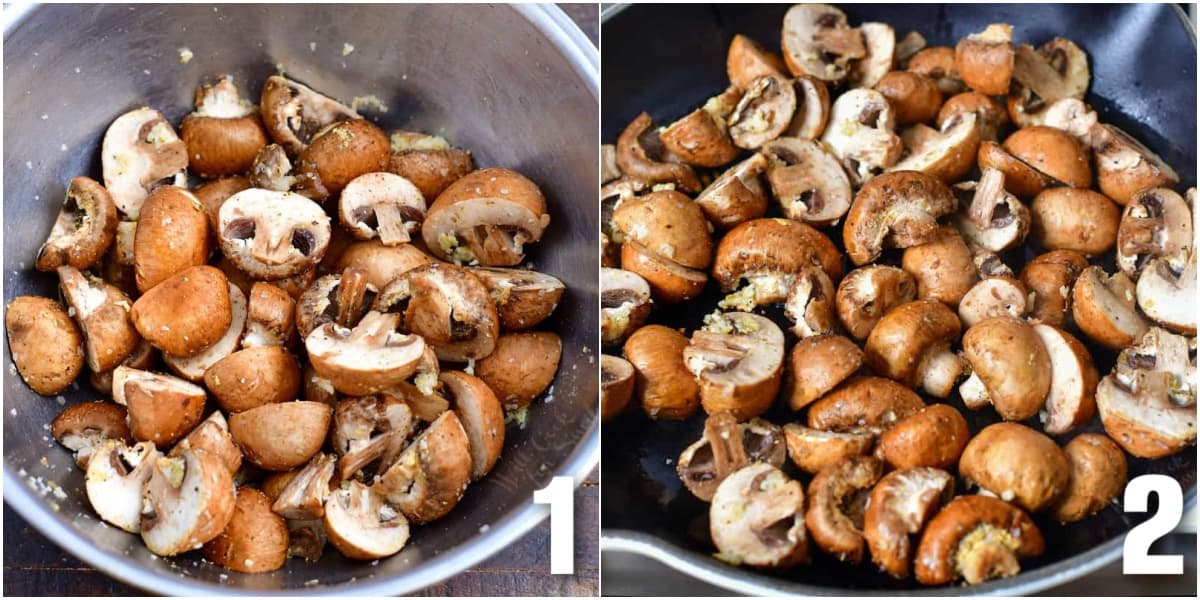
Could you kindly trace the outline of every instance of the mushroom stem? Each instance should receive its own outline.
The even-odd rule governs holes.
[[[997,203],[992,199],[1003,196],[1004,192],[1003,188],[1004,176],[1002,171],[992,168],[983,168],[969,209],[969,217],[976,226],[982,229],[991,228],[994,213]]]
[[[390,203],[383,203],[376,206],[374,210],[378,225],[377,229],[380,239],[384,245],[390,246],[400,243],[408,243],[411,239],[410,234],[398,204]]]
[[[356,321],[363,312],[363,308],[366,302],[366,294],[368,290],[367,275],[365,271],[360,269],[346,269],[342,274],[338,287],[338,301],[336,321],[339,326],[347,328],[353,328]]]

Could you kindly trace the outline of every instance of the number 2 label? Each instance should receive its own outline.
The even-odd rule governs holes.
[[[555,476],[547,487],[534,491],[533,500],[536,504],[546,504],[550,505],[551,535],[551,574],[573,574],[574,523],[573,508],[573,497],[574,485],[571,477]]]
[[[1148,511],[1148,500],[1151,492],[1158,496],[1158,510],[1151,518],[1130,530],[1126,536],[1124,544],[1123,574],[1174,575],[1183,574],[1183,557],[1179,555],[1150,555],[1150,546],[1156,540],[1169,533],[1179,525],[1183,509],[1182,490],[1177,480],[1164,475],[1142,475],[1131,480],[1125,489],[1124,504],[1126,512],[1142,513]]]

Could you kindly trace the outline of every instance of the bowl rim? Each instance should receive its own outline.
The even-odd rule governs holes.
[[[928,588],[868,590],[819,586],[768,575],[729,565],[714,558],[680,546],[651,534],[635,530],[602,527],[600,531],[600,550],[632,553],[656,560],[672,569],[712,585],[741,594],[757,596],[800,595],[823,596],[949,596],[982,595],[1026,596],[1081,578],[1117,560],[1123,552],[1124,537],[1116,537],[1083,553],[1021,573],[1011,578],[995,580],[969,587],[947,586]],[[1187,13],[1177,4],[1167,4],[1178,18],[1193,45],[1197,44],[1196,30]],[[616,3],[602,5],[600,17],[601,26],[616,15],[636,4],[630,3]],[[1197,505],[1197,487],[1184,491],[1184,515]]]
[[[77,558],[119,581],[140,589],[166,595],[209,595],[294,596],[309,590],[323,594],[380,596],[406,594],[428,587],[465,571],[512,544],[549,516],[549,506],[532,503],[532,496],[522,505],[491,525],[486,532],[416,567],[390,576],[312,588],[252,589],[217,584],[181,575],[173,576],[146,568],[125,556],[100,548],[61,517],[51,513],[43,500],[37,497],[6,460],[3,467],[3,500],[42,535]],[[556,48],[585,83],[594,100],[599,103],[599,51],[562,9],[552,4],[510,4],[510,8],[528,21]],[[571,476],[576,489],[598,465],[600,458],[599,420],[598,413],[596,419],[555,476]],[[8,37],[40,4],[20,4],[4,9],[4,38]]]

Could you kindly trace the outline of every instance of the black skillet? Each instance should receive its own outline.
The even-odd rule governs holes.
[[[602,547],[643,553],[713,584],[752,594],[861,595],[1027,594],[1078,578],[1120,557],[1124,534],[1157,509],[1153,499],[1150,513],[1124,513],[1119,503],[1084,521],[1064,526],[1043,518],[1036,519],[1047,541],[1044,556],[1025,562],[1019,576],[971,587],[924,588],[912,581],[894,581],[869,565],[851,566],[817,552],[811,565],[770,573],[732,567],[714,559],[708,531],[707,506],[683,489],[672,464],[682,449],[700,436],[704,414],[683,422],[654,422],[639,414],[629,414],[603,426]],[[1060,35],[1075,40],[1089,55],[1093,80],[1086,101],[1097,110],[1101,121],[1117,125],[1146,144],[1180,173],[1180,191],[1196,184],[1196,50],[1194,32],[1176,5],[843,5],[852,25],[874,20],[893,25],[898,37],[913,29],[923,34],[930,45],[947,45],[996,21],[1014,25],[1014,42],[1038,44]],[[789,5],[632,5],[606,8],[602,18],[602,141],[613,144],[623,127],[644,109],[662,126],[690,111],[726,87],[725,52],[734,33],[746,34],[777,52],[782,18]],[[1130,459],[1130,477],[1156,472],[1178,479],[1184,491],[1186,507],[1195,504],[1197,467],[1194,447],[1158,462]],[[703,314],[712,311],[721,295],[711,283],[702,296],[684,306],[657,306],[652,320],[690,332],[700,326]],[[963,410],[974,432],[999,418],[992,410],[966,411],[956,396],[947,400]],[[1089,345],[1102,375],[1111,369],[1114,353]],[[1041,249],[1028,248],[1003,257],[1014,270]],[[765,417],[779,424],[797,419],[786,409],[777,407]],[[1098,419],[1083,431],[1102,431]],[[1063,445],[1079,431],[1058,438]],[[840,246],[840,229],[830,233]]]

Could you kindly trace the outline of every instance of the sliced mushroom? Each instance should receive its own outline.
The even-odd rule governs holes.
[[[247,303],[245,295],[233,283],[228,283],[229,295],[232,317],[228,328],[219,340],[190,357],[178,357],[165,353],[163,358],[166,365],[174,372],[191,381],[200,381],[211,367],[237,350],[245,330],[247,315]]]
[[[68,185],[63,206],[59,212],[49,236],[39,249],[35,265],[38,270],[49,271],[68,265],[77,269],[86,269],[98,263],[115,240],[118,217],[116,207],[109,193],[98,182],[86,177],[74,177]]]
[[[750,313],[730,312],[709,320],[704,329],[694,332],[690,342],[683,352],[684,364],[699,382],[701,404],[708,415],[727,410],[741,420],[757,417],[768,409],[778,393],[782,372],[784,348],[783,332],[770,319]]]
[[[196,549],[219,535],[226,527],[233,515],[235,503],[235,490],[231,475],[219,458],[198,449],[186,449],[176,458],[158,458],[154,463],[149,481],[145,485],[140,526],[142,539],[150,551],[161,556],[172,556]]]
[[[747,89],[753,81],[763,76],[775,76],[784,77],[787,73],[787,67],[779,56],[769,51],[749,37],[740,34],[736,34],[730,44],[727,55],[726,64],[727,75],[731,84],[738,89]]]
[[[1001,500],[985,496],[959,496],[947,504],[927,523],[917,549],[915,561],[916,580],[925,585],[944,585],[962,577],[969,585],[1000,577],[1012,577],[1020,571],[1019,558],[1040,556],[1044,552],[1045,542],[1035,523],[1021,510]]]
[[[203,546],[203,554],[206,560],[234,571],[249,573],[269,572],[282,568],[287,558],[289,543],[288,529],[284,519],[272,511],[270,500],[261,492],[252,488],[242,487],[238,489],[232,516],[224,530],[216,537]]]
[[[762,217],[767,208],[767,199],[760,177],[768,168],[768,161],[762,154],[757,153],[726,170],[696,197],[695,202],[701,209],[706,217],[716,228],[727,229],[749,220]]]
[[[848,83],[851,88],[872,88],[891,71],[898,61],[896,36],[893,28],[885,23],[864,22],[858,28],[863,38],[866,52],[862,58],[851,64],[848,76]]]
[[[365,272],[368,283],[377,289],[382,289],[406,271],[421,265],[432,263],[435,259],[415,246],[408,244],[399,244],[395,246],[385,246],[378,239],[369,241],[352,243],[346,248],[328,270],[332,272],[340,273],[349,268],[359,269]],[[512,270],[504,270],[508,272],[521,272]]]
[[[135,369],[121,365],[113,371],[113,400],[119,404],[127,406],[130,431],[135,440],[152,442],[161,447],[169,446],[189,433],[202,420],[206,397],[205,390],[184,380],[172,376]]]
[[[702,186],[694,171],[687,165],[670,162],[661,162],[651,156],[642,138],[651,129],[653,122],[649,114],[642,112],[622,132],[617,141],[616,161],[622,173],[629,177],[635,178],[647,184],[673,183],[685,191],[693,193],[700,191]]]
[[[1136,192],[1149,188],[1175,186],[1180,180],[1178,174],[1157,155],[1127,133],[1113,125],[1104,124],[1092,131],[1092,148],[1095,154],[1099,188],[1105,195],[1122,205],[1128,204]]]
[[[361,118],[354,110],[299,83],[278,75],[274,75],[267,78],[264,84],[260,101],[263,121],[271,138],[293,155],[298,155],[305,149],[315,135],[329,125],[339,121]]]
[[[710,502],[718,487],[725,478],[749,464],[766,463],[776,467],[781,467],[785,459],[784,439],[778,427],[762,419],[753,419],[745,423],[739,423],[737,417],[730,411],[715,412],[705,420],[704,431],[701,439],[687,447],[678,458],[676,470],[685,487],[701,500]]]
[[[961,475],[987,492],[1033,513],[1049,507],[1066,489],[1070,470],[1066,454],[1052,439],[1026,426],[1016,423],[997,423],[984,428],[970,440],[959,461],[959,471]]]
[[[297,359],[282,346],[256,346],[234,352],[218,361],[204,372],[203,377],[206,386],[220,406],[231,413],[241,412],[267,404],[292,400],[296,398],[300,388],[301,371]]]
[[[456,506],[461,499],[471,479],[472,463],[469,440],[456,413],[448,410],[412,441],[396,461],[372,487],[379,486],[378,492],[392,505],[396,506],[413,523],[422,524],[441,518]]]
[[[1102,194],[1085,189],[1061,188],[1050,188],[1038,194],[1030,208],[1032,220],[1031,232],[1034,240],[1041,246],[1051,250],[1074,250],[1088,256],[1097,256],[1107,253],[1115,245],[1120,219],[1120,210],[1117,205]]]
[[[1003,146],[993,141],[983,141],[980,145],[977,157],[978,164],[981,169],[993,168],[1002,171],[1005,176],[1005,189],[1021,198],[1032,198],[1054,182],[1052,178],[1011,154]]]
[[[305,338],[305,345],[312,365],[318,374],[329,380],[335,389],[348,395],[367,395],[388,389],[404,381],[415,373],[424,353],[425,343],[421,336],[404,334],[397,331],[401,321],[400,314],[371,311],[351,329],[330,322],[315,329]]]
[[[1014,69],[1015,55],[1012,43],[1012,26],[1007,24],[989,24],[982,32],[970,34],[966,38],[960,39],[955,49],[955,65],[963,82],[975,91],[992,96],[1003,95],[1008,92]]]
[[[858,191],[848,213],[843,231],[846,251],[856,266],[876,261],[884,247],[906,248],[935,240],[941,234],[936,220],[957,210],[957,199],[948,187],[936,177],[917,172],[900,171],[883,174],[871,180]]]
[[[620,357],[603,354],[601,358],[601,414],[602,422],[607,422],[626,412],[633,395],[634,385],[634,368],[629,362]]]
[[[956,59],[955,48],[943,46],[933,46],[918,51],[909,59],[906,69],[912,72],[927,76],[935,81],[943,94],[948,96],[961,93],[966,91],[966,87],[959,75]]]
[[[412,411],[404,402],[396,398],[370,396],[358,398],[347,398],[338,403],[333,414],[332,438],[333,448],[340,457],[338,461],[338,481],[348,479],[372,463],[379,462],[381,472],[392,464],[403,450],[414,425]]]
[[[1113,349],[1121,349],[1134,343],[1149,327],[1147,320],[1136,309],[1135,284],[1123,273],[1118,272],[1110,276],[1099,266],[1091,266],[1081,272],[1072,288],[1071,308],[1074,321],[1086,336],[1096,342]]]
[[[291,475],[276,496],[272,506],[274,512],[290,520],[306,520],[319,519],[325,515],[327,501],[331,493],[330,485],[335,473],[335,461],[332,454],[319,453],[297,471],[286,472]],[[335,423],[334,436],[340,431]],[[358,482],[351,479],[351,485]]]
[[[1021,282],[1011,277],[1001,276],[982,279],[963,296],[958,308],[958,315],[963,325],[968,328],[988,318],[1007,316],[1018,318],[1024,318],[1028,311],[1028,294]]]
[[[807,424],[810,428],[827,431],[870,433],[877,436],[900,421],[916,413],[925,406],[924,401],[912,390],[894,381],[881,377],[862,376],[849,379],[808,407]]]
[[[709,278],[704,270],[686,267],[649,249],[637,242],[630,240],[621,245],[620,262],[621,268],[637,274],[647,281],[650,286],[654,300],[666,303],[677,303],[697,296],[703,289]]]
[[[1078,275],[1089,265],[1086,257],[1074,251],[1060,250],[1045,253],[1036,257],[1025,265],[1020,274],[1020,280],[1029,291],[1031,296],[1030,308],[1029,312],[1031,321],[1062,327],[1072,313],[1071,308],[1072,288]]]
[[[499,317],[488,291],[481,281],[465,269],[444,263],[436,263],[408,270],[394,281],[376,297],[372,309],[397,319],[400,330],[421,336],[435,351],[441,360],[462,361],[484,358],[493,352],[499,332]]]
[[[165,280],[139,297],[130,308],[130,318],[140,334],[152,345],[168,354],[180,357],[194,356],[218,341],[227,331],[233,318],[228,279],[220,270],[209,266],[196,266],[187,269]]]
[[[91,458],[106,441],[113,440],[127,444],[132,443],[132,437],[126,423],[127,412],[124,407],[110,402],[98,401],[96,402],[85,402],[68,406],[51,422],[51,433],[58,442],[74,453],[76,464],[86,471]]]
[[[947,397],[967,366],[964,360],[950,350],[950,344],[960,336],[961,325],[956,315],[942,303],[929,300],[917,300],[897,307],[888,312],[872,330],[864,348],[865,363],[878,374],[895,379],[910,387],[922,389],[939,399]]]
[[[986,318],[969,328],[963,336],[963,356],[970,364],[971,374],[959,388],[964,404],[971,409],[981,408],[990,402],[1003,419],[1020,422],[1035,415],[1042,409],[1050,388],[1051,375],[1046,366],[1051,362],[1046,349],[1030,325],[1010,315]]]
[[[646,414],[653,419],[683,420],[694,414],[700,405],[699,386],[694,375],[686,367],[683,357],[684,350],[689,344],[688,338],[676,330],[660,325],[645,325],[629,337],[624,346],[625,355],[636,371],[634,398],[638,400]]]
[[[130,320],[129,311],[131,307],[130,299],[117,288],[98,278],[85,276],[73,266],[66,265],[58,268],[61,292],[83,334],[87,366],[96,373],[112,370],[134,351],[141,339]]]
[[[688,164],[703,167],[717,167],[727,164],[736,158],[739,152],[730,136],[730,131],[725,120],[725,116],[703,108],[698,108],[665,128],[659,134],[662,143],[667,150]]]
[[[917,285],[912,276],[903,270],[889,265],[869,265],[849,271],[839,284],[835,298],[837,313],[842,324],[853,339],[860,342],[866,339],[879,320],[894,307],[915,300],[917,296]]]
[[[1154,459],[1175,454],[1196,442],[1196,379],[1195,340],[1170,333],[1158,328],[1150,328],[1136,345],[1125,350],[1119,356],[1113,373],[1100,380],[1096,395],[1097,407],[1106,432],[1126,451],[1137,457]]]
[[[517,172],[499,167],[471,172],[447,187],[430,206],[422,226],[422,235],[427,248],[439,258],[460,264],[475,263],[484,266],[513,266],[524,260],[525,244],[539,241],[550,220],[543,195],[537,185]]]
[[[891,469],[905,469],[917,467],[932,467],[940,469],[954,470],[971,435],[967,422],[958,410],[947,404],[935,404],[924,407],[918,412],[899,421],[879,437],[874,454]]]
[[[701,210],[690,198],[676,191],[664,190],[621,202],[614,212],[613,220],[617,228],[623,235],[624,243],[635,242],[666,259],[673,261],[684,267],[695,269],[705,269],[710,264],[712,253],[707,223]]]
[[[425,214],[426,202],[419,189],[404,177],[385,172],[375,172],[358,176],[346,185],[339,197],[339,215],[342,223],[359,239],[371,239],[377,236],[384,245],[391,246],[409,242],[411,233],[418,230]]]
[[[184,438],[177,443],[168,454],[169,457],[180,457],[184,451],[191,449],[200,449],[217,458],[227,469],[231,475],[236,477],[242,464],[242,453],[234,441],[229,431],[227,422],[223,414],[219,410],[213,412]]]
[[[185,189],[168,186],[153,191],[144,201],[135,234],[133,252],[136,281],[139,291],[144,293],[173,275],[193,266],[203,265],[207,263],[209,253],[208,220],[196,198]]]
[[[398,553],[407,543],[409,536],[409,524],[403,515],[371,488],[356,481],[350,481],[347,487],[333,491],[327,503],[323,524],[330,541],[341,553],[350,558],[360,560],[380,559]]]
[[[250,189],[234,195],[223,204],[219,214],[218,241],[222,251],[238,268],[256,279],[276,280],[294,276],[315,266],[324,256],[330,240],[330,220],[318,204],[297,194],[256,189]]]
[[[1083,146],[1091,148],[1094,144],[1094,136],[1100,135],[1097,113],[1081,100],[1073,98],[1062,98],[1051,103],[1035,115],[1032,115],[1034,124],[1057,128],[1067,132],[1076,137]]]
[[[1044,126],[1032,126],[1017,130],[1003,142],[1003,149],[1019,160],[1047,176],[1071,187],[1087,189],[1092,183],[1092,173],[1087,149],[1072,135],[1056,128]]]
[[[928,467],[914,467],[890,472],[882,477],[871,490],[865,513],[862,534],[868,545],[872,561],[884,572],[898,579],[908,579],[916,549],[910,536],[919,534],[938,509],[950,500],[954,492],[954,477],[945,471]]]
[[[634,273],[620,269],[602,268],[600,280],[601,290],[601,318],[602,342],[608,344],[621,344],[631,334],[644,324],[651,310],[651,296],[650,287],[643,278]]]
[[[750,311],[754,306],[784,301],[800,275],[808,269],[820,268],[831,282],[841,277],[841,255],[828,237],[809,225],[788,219],[769,218],[749,221],[737,226],[723,237],[716,250],[712,271],[723,292],[732,292],[744,280],[748,283],[738,291],[722,300],[720,306]]]
[[[885,97],[877,91],[866,89],[854,89],[841,94],[832,104],[829,120],[821,139],[841,162],[852,182],[857,186],[864,184],[881,171],[895,164],[901,158],[904,148],[901,138],[894,133],[896,121],[894,113]]]
[[[789,353],[786,393],[791,410],[798,411],[827,393],[858,370],[862,366],[863,355],[860,349],[848,338],[838,335],[825,334],[820,336],[801,338]]]
[[[1065,331],[1051,325],[1039,323],[1032,327],[1045,347],[1049,357],[1051,384],[1042,415],[1043,428],[1048,434],[1057,435],[1065,433],[1090,421],[1097,411],[1095,397],[1099,376],[1089,351],[1078,339]]]
[[[186,186],[186,169],[188,165],[187,147],[161,113],[148,107],[141,107],[123,114],[111,124],[105,134],[101,150],[104,185],[117,209],[127,220],[137,220],[143,203],[151,191],[163,185]]]
[[[497,339],[494,351],[476,363],[475,374],[486,383],[506,409],[521,408],[527,406],[550,387],[558,370],[562,352],[562,342],[559,336],[552,332],[539,331],[504,334]]]
[[[757,463],[745,467],[726,477],[714,494],[709,511],[709,525],[711,538],[718,551],[716,558],[730,564],[774,568],[783,568],[805,562],[809,556],[804,514],[804,491],[801,483],[790,479],[784,472],[769,464]]]
[[[785,15],[782,28],[782,49],[785,63],[794,76],[808,75],[826,82],[837,82],[845,78],[849,72],[853,60],[863,58],[868,53],[862,32],[848,26],[846,16],[840,9],[826,4],[798,4],[791,7]]]
[[[1135,280],[1151,260],[1162,256],[1173,269],[1181,270],[1194,244],[1193,239],[1193,227],[1190,208],[1184,198],[1168,188],[1150,188],[1135,194],[1125,206],[1117,234],[1116,263],[1120,270]]]
[[[809,503],[806,512],[806,524],[814,542],[822,549],[842,561],[858,564],[861,560],[865,543],[862,531],[866,503],[871,490],[882,474],[883,470],[882,463],[871,457],[860,456],[848,458],[825,468],[814,477],[808,488]]]
[[[401,141],[396,132],[391,135],[391,146],[392,154],[387,168],[390,172],[405,178],[412,182],[427,200],[438,196],[452,183],[476,168],[471,151],[452,147],[442,138],[421,134],[409,135],[409,141]]]
[[[94,451],[86,469],[86,492],[90,505],[104,521],[130,533],[137,533],[141,528],[143,500],[143,488],[150,479],[156,463],[161,456],[152,443],[143,442],[130,447],[117,438],[103,441]]]
[[[242,174],[249,170],[258,151],[268,143],[267,134],[259,118],[257,105],[242,99],[231,77],[226,76],[216,83],[200,87],[195,94],[195,111],[184,118],[180,126],[180,136],[187,147],[190,169],[202,177],[209,178]]]
[[[797,274],[789,290],[784,306],[785,315],[793,324],[790,330],[801,339],[812,336],[830,334],[837,330],[837,321],[834,313],[835,291],[834,285],[825,272],[816,267],[809,267]]]
[[[917,285],[917,297],[924,300],[935,300],[945,304],[952,309],[958,307],[962,300],[979,279],[973,252],[956,229],[950,226],[941,226],[930,241],[906,248],[902,257],[902,268],[913,277]]]
[[[249,461],[260,468],[276,471],[284,471],[303,465],[320,450],[328,432],[331,419],[331,407],[322,402],[294,401],[267,404],[231,415],[229,422],[230,433]]]
[[[1138,305],[1148,317],[1164,327],[1176,332],[1194,336],[1197,330],[1197,321],[1194,303],[1196,298],[1197,266],[1196,250],[1193,248],[1189,253],[1187,261],[1179,272],[1172,266],[1167,258],[1155,258],[1148,263],[1137,282],[1136,289]]]
[[[1067,488],[1050,509],[1051,516],[1061,522],[1075,522],[1088,517],[1112,505],[1121,494],[1128,480],[1127,460],[1121,448],[1104,434],[1084,433],[1071,440],[1064,449],[1070,463],[1070,476]]]
[[[789,457],[794,465],[806,473],[815,474],[830,466],[840,463],[852,457],[866,455],[874,444],[876,436],[870,432],[834,432],[818,430],[795,423],[789,423],[783,427]]]
[[[955,218],[954,222],[961,235],[973,244],[992,252],[1002,252],[1021,244],[1029,231],[1032,219],[1029,209],[1005,189],[1005,173],[997,169],[985,167],[981,171],[980,179],[974,187],[971,200]]]
[[[980,142],[980,135],[976,114],[966,113],[948,120],[937,129],[918,123],[901,132],[901,137],[908,154],[890,167],[889,171],[915,171],[932,175],[948,183],[958,181],[974,167]]]
[[[733,144],[739,148],[754,150],[783,134],[792,122],[797,105],[796,90],[792,83],[782,77],[767,75],[753,81],[739,100],[728,121],[728,130]],[[736,157],[736,152],[728,153],[726,163]]]
[[[964,92],[950,97],[944,102],[937,115],[936,122],[939,129],[944,128],[947,123],[959,115],[973,113],[976,117],[975,124],[979,131],[981,141],[989,141],[996,142],[999,138],[999,133],[1008,123],[1008,117],[1004,109],[989,96],[975,92]]]
[[[766,171],[772,194],[782,207],[784,216],[790,219],[804,221],[818,227],[836,225],[849,209],[852,197],[850,181],[835,156],[826,151],[819,142],[796,137],[781,137],[762,146],[762,153],[768,160]]]

